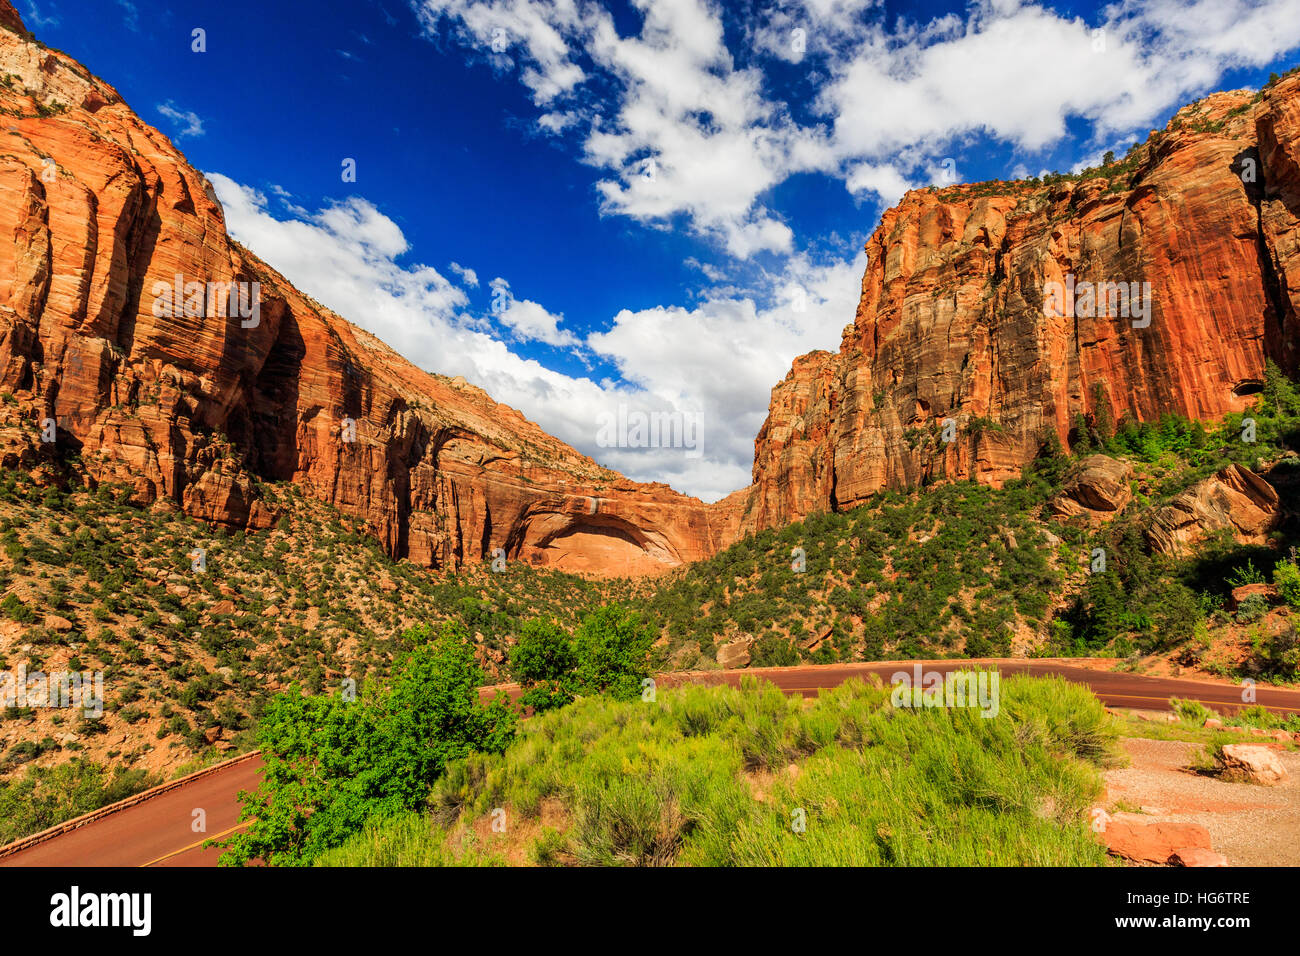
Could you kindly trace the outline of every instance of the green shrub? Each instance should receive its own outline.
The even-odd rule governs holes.
[[[571,687],[577,664],[577,656],[572,639],[553,618],[539,619],[525,622],[510,657],[512,674],[525,690],[521,703],[539,712],[569,703],[573,698]]]
[[[574,691],[585,695],[604,694],[616,700],[633,700],[641,695],[643,681],[650,675],[649,651],[654,638],[653,628],[637,613],[618,606],[604,606],[587,615],[575,631],[574,643],[577,665],[574,675]]]
[[[1117,728],[1088,689],[1059,680],[1014,677],[1000,682],[1000,713],[988,719],[972,708],[893,708],[888,689],[854,680],[822,694],[809,708],[770,685],[747,677],[740,688],[690,685],[663,691],[654,703],[587,698],[522,725],[515,741],[500,755],[472,754],[450,765],[430,796],[434,826],[463,828],[500,806],[527,818],[538,816],[544,800],[559,800],[572,821],[564,832],[545,831],[529,850],[534,859],[566,858],[590,865],[1105,865],[1105,852],[1088,829],[1086,811],[1102,790],[1099,770],[1118,761]],[[375,851],[362,865],[390,859]],[[802,817],[802,833],[791,824]]]
[[[241,820],[254,820],[249,829],[226,840],[222,863],[238,865],[257,858],[273,865],[303,865],[360,830],[368,819],[388,817],[419,808],[447,763],[472,751],[500,752],[513,736],[515,717],[500,694],[490,706],[481,706],[478,689],[482,679],[466,629],[458,623],[445,622],[438,633],[426,626],[413,629],[404,636],[416,648],[402,660],[389,684],[381,688],[369,683],[359,698],[305,695],[296,684],[269,702],[256,734],[266,763],[261,785],[255,792],[242,794]]]
[[[1262,617],[1267,611],[1269,607],[1268,598],[1262,594],[1251,594],[1241,601],[1236,612],[1236,620],[1240,623],[1251,623]]]
[[[1281,598],[1292,608],[1300,609],[1300,568],[1294,559],[1281,560],[1274,566],[1273,575],[1273,582],[1276,587]]]
[[[144,771],[118,768],[110,774],[104,766],[79,758],[53,767],[28,766],[22,777],[0,782],[0,845],[7,843],[120,800],[154,785],[158,780]]]

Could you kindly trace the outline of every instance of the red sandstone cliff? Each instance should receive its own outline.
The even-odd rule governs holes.
[[[1208,419],[1246,406],[1269,357],[1294,373],[1300,260],[1300,75],[1287,78],[1262,95],[1223,92],[1192,106],[1106,176],[1054,184],[993,183],[912,192],[886,214],[870,240],[860,307],[837,352],[803,355],[773,392],[769,415],[756,440],[752,485],[709,507],[660,485],[640,485],[602,468],[474,387],[414,368],[374,338],[297,292],[282,276],[228,238],[212,188],[162,135],[136,117],[113,90],[71,59],[29,40],[8,0],[0,2],[0,109],[0,228],[14,240],[0,248],[0,389],[15,393],[33,421],[56,418],[60,443],[78,448],[95,478],[131,483],[137,501],[173,500],[195,516],[234,525],[265,526],[273,517],[258,499],[256,478],[292,481],[307,493],[364,519],[392,554],[439,567],[488,557],[500,546],[513,560],[608,573],[644,573],[708,556],[746,532],[786,524],[819,509],[852,507],[880,488],[913,486],[942,477],[1002,482],[1035,456],[1050,431],[1066,442],[1074,417],[1108,403],[1113,417],[1151,418],[1167,411]],[[179,273],[188,281],[261,283],[261,321],[245,329],[238,317],[154,316],[151,293]],[[1150,282],[1151,322],[1140,327],[1124,316],[1060,315],[1044,306],[1044,288],[1071,275],[1084,282]],[[43,450],[30,438],[27,448],[0,450],[4,461],[29,461]],[[956,441],[939,440],[943,420],[955,421]],[[346,418],[356,420],[356,441],[342,440]]]
[[[1300,288],[1300,75],[1291,75],[1256,99],[1251,92],[1218,93],[1179,112],[1166,130],[1154,133],[1129,162],[1106,167],[1110,176],[1045,185],[992,183],[911,192],[886,214],[866,246],[869,260],[856,319],[844,332],[839,353],[815,352],[798,358],[784,381],[773,389],[769,416],[756,439],[752,486],[746,493],[745,531],[780,526],[816,510],[850,508],[882,488],[910,487],[944,476],[1000,483],[1036,456],[1050,431],[1067,443],[1074,415],[1094,413],[1099,398],[1117,420],[1126,413],[1142,421],[1169,412],[1207,420],[1245,407],[1263,379],[1266,358],[1295,372]],[[1116,315],[1089,318],[1087,305],[1071,311],[1045,306],[1044,291],[1071,275],[1092,282],[1150,282],[1151,322]],[[956,441],[941,441],[941,422],[956,422]]]
[[[0,27],[13,31],[21,33],[25,33],[25,27],[20,16],[14,8],[9,0],[0,0]]]
[[[0,109],[0,387],[18,398],[34,429],[47,417],[57,421],[57,446],[76,448],[93,478],[130,483],[138,503],[172,500],[196,517],[237,526],[266,526],[274,517],[258,498],[257,478],[286,481],[366,522],[391,554],[438,567],[489,557],[501,547],[511,560],[603,573],[642,573],[705,557],[736,536],[736,510],[712,508],[661,485],[637,484],[597,465],[471,384],[421,372],[373,337],[300,294],[283,277],[230,239],[212,188],[163,135],[140,120],[113,90],[71,59],[28,39],[9,1],[0,0]],[[191,317],[181,308],[156,314],[157,288],[173,284],[178,274],[187,282],[260,283],[260,319],[255,325],[212,308]],[[5,459],[20,462],[49,451],[34,436]],[[345,418],[355,421],[355,441],[344,440]]]

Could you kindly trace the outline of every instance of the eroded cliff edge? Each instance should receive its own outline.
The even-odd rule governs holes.
[[[510,560],[604,574],[641,574],[706,557],[735,537],[739,514],[730,506],[710,508],[661,484],[639,484],[600,466],[469,383],[423,372],[370,335],[300,293],[284,277],[229,238],[213,188],[163,135],[138,118],[115,90],[72,59],[30,38],[8,0],[0,0],[0,389],[17,397],[24,427],[4,436],[8,464],[37,464],[43,458],[76,450],[93,479],[127,483],[137,504],[174,503],[196,517],[235,527],[266,527],[275,517],[258,497],[258,479],[284,481],[365,521],[391,555],[439,568],[487,558],[502,547]],[[156,291],[179,276],[187,283],[258,283],[261,305],[255,322],[214,306],[195,316],[178,307],[158,315]],[[58,431],[53,445],[39,441],[41,424],[52,418]]]
[[[835,354],[817,351],[797,358],[788,376],[773,389],[769,415],[756,440],[753,485],[744,492],[744,531],[781,526],[818,510],[851,508],[880,489],[913,487],[942,478],[970,478],[997,485],[1039,455],[1053,432],[1068,447],[1075,418],[1108,409],[1112,418],[1154,419],[1166,412],[1204,420],[1246,408],[1263,380],[1266,359],[1295,374],[1300,283],[1300,75],[1293,74],[1263,91],[1218,93],[1186,108],[1125,158],[1087,176],[1045,184],[1002,182],[913,191],[885,215],[867,244],[868,263],[857,313]],[[1075,282],[1150,283],[1150,320],[1086,307],[1064,311],[1043,300],[1052,283],[1065,284]],[[943,441],[944,419],[955,425],[955,441]]]

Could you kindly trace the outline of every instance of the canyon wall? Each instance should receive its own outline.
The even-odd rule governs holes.
[[[8,0],[0,4],[0,323],[0,389],[16,399],[24,428],[7,432],[3,460],[15,465],[76,451],[94,480],[127,484],[139,505],[174,504],[196,517],[235,527],[267,527],[277,516],[259,494],[260,481],[283,481],[364,521],[391,555],[439,568],[490,558],[499,547],[510,560],[604,574],[636,574],[660,570],[709,555],[736,536],[739,509],[711,507],[659,484],[637,484],[597,464],[465,381],[424,373],[370,335],[300,293],[281,275],[229,238],[215,191],[164,136],[137,117],[116,91],[73,60],[32,40]],[[247,296],[258,283],[260,315],[240,315],[211,283],[240,283]],[[188,310],[189,293],[173,296],[177,276],[206,290]],[[52,420],[54,443],[40,442],[40,431]]]
[[[989,183],[913,191],[887,212],[867,244],[868,263],[856,318],[844,331],[839,351],[804,354],[772,392],[769,415],[756,440],[752,487],[746,492],[744,531],[780,526],[816,510],[852,508],[880,489],[913,487],[942,478],[970,478],[995,485],[1015,475],[1042,450],[1051,433],[1068,445],[1076,415],[1095,415],[1104,405],[1113,419],[1149,420],[1167,412],[1204,420],[1246,408],[1262,384],[1267,359],[1295,373],[1300,285],[1300,75],[1291,75],[1263,92],[1218,93],[1184,109],[1129,156],[1103,168],[1101,176],[1067,178],[1051,184]],[[1150,309],[1146,315],[1108,293],[1105,309],[1080,299],[1072,309],[1056,292],[1084,283],[1150,283]]]
[[[1152,419],[1167,412],[1208,420],[1249,406],[1270,360],[1295,373],[1300,271],[1300,76],[1292,75],[1263,92],[1221,92],[1185,108],[1130,155],[1090,176],[914,190],[884,216],[868,243],[860,304],[836,351],[802,355],[773,391],[768,417],[756,439],[753,484],[712,505],[605,470],[471,384],[421,371],[373,337],[316,303],[228,236],[216,194],[166,138],[135,115],[111,86],[28,36],[8,0],[0,2],[0,232],[13,239],[0,249],[0,390],[15,396],[28,428],[0,435],[0,463],[27,463],[75,450],[94,479],[128,484],[138,504],[173,504],[202,519],[237,527],[267,527],[277,516],[259,494],[260,481],[284,481],[365,521],[390,554],[440,568],[489,558],[501,547],[509,560],[605,574],[641,574],[707,557],[747,532],[784,525],[819,510],[852,508],[879,490],[965,477],[996,484],[1018,474],[1053,435],[1068,446],[1077,415]],[[198,311],[158,309],[159,291],[184,282],[259,284],[260,312],[255,323],[202,297]],[[1057,300],[1048,291],[1084,283],[1125,283],[1150,309],[1134,315]],[[57,425],[53,447],[36,436],[49,419]]]

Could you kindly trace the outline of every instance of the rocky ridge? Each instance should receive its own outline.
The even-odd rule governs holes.
[[[868,242],[860,305],[837,353],[815,352],[796,358],[787,377],[773,389],[769,415],[756,439],[752,486],[746,492],[744,531],[785,525],[816,511],[850,509],[880,490],[922,486],[937,480],[969,478],[996,485],[1018,474],[1053,438],[1069,446],[1079,420],[1151,420],[1168,412],[1205,421],[1248,408],[1262,384],[1267,359],[1295,374],[1300,293],[1300,74],[1291,74],[1266,90],[1218,93],[1179,111],[1165,130],[1154,132],[1127,157],[1079,178],[987,183],[910,191],[883,219]],[[1088,299],[1084,283],[1125,283]]]

